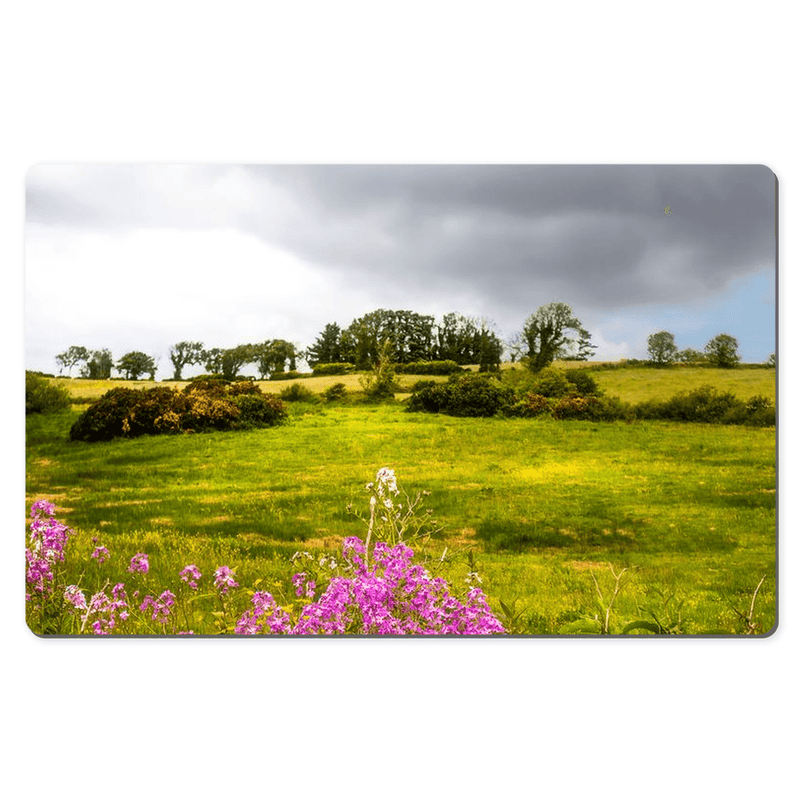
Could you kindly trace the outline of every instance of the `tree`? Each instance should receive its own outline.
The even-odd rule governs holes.
[[[115,367],[120,372],[125,374],[125,379],[130,380],[137,380],[141,374],[148,373],[153,381],[156,369],[154,358],[140,351],[131,351],[120,358]]]
[[[255,361],[258,355],[258,347],[251,344],[243,344],[230,349],[213,348],[202,352],[201,361],[204,365],[207,372],[214,374],[221,374],[227,380],[235,380],[239,371],[244,365]]]
[[[173,380],[177,381],[182,379],[182,370],[184,366],[198,364],[202,362],[203,352],[203,344],[199,342],[182,341],[174,345],[170,348],[170,356],[174,369]]]
[[[482,320],[477,342],[479,372],[487,372],[499,370],[501,362],[503,350],[503,343],[490,327],[490,323]]]
[[[302,354],[294,344],[282,339],[276,339],[266,341],[254,347],[254,361],[258,364],[259,373],[262,378],[272,374],[285,372],[287,362],[291,371],[296,370],[296,361]]]
[[[554,359],[567,348],[573,347],[586,352],[586,347],[592,347],[589,334],[575,316],[570,306],[560,302],[553,302],[540,307],[536,312],[527,319],[522,333],[527,347],[527,365],[532,371],[537,372],[551,364]],[[573,331],[577,336],[568,336],[567,331]]]
[[[71,368],[78,363],[89,361],[90,354],[86,347],[78,346],[70,346],[65,352],[55,356],[55,360],[61,365],[60,373],[65,366],[68,370],[68,373],[71,373]]]
[[[676,358],[679,362],[686,363],[705,362],[706,358],[705,354],[697,350],[691,348],[687,348],[676,353]]]
[[[113,360],[111,351],[107,349],[90,351],[89,357],[84,365],[81,369],[81,376],[92,379],[102,379],[106,380],[110,378],[113,366]]]
[[[308,363],[312,368],[320,363],[337,363],[343,361],[341,340],[342,332],[338,324],[334,323],[328,323],[317,338],[314,344],[307,348],[306,355],[306,359]]]
[[[738,353],[738,341],[733,336],[726,334],[719,334],[707,343],[705,350],[708,360],[716,366],[724,368],[733,368],[741,359]]]
[[[651,362],[659,366],[666,366],[672,364],[676,360],[678,353],[673,334],[665,330],[649,335],[647,343]]]
[[[394,380],[395,372],[393,357],[395,347],[392,341],[387,338],[378,343],[378,352],[370,372],[361,376],[359,380],[366,395],[375,399],[388,399],[393,397],[397,387]]]

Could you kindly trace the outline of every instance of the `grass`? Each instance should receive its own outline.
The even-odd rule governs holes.
[[[613,631],[635,618],[674,614],[680,602],[684,633],[741,632],[744,625],[733,608],[746,611],[760,578],[767,575],[755,604],[757,631],[768,632],[775,621],[775,430],[656,422],[630,424],[457,418],[405,413],[399,404],[381,406],[296,403],[288,426],[257,431],[140,438],[93,444],[67,442],[66,434],[78,411],[28,418],[26,507],[39,496],[54,500],[63,519],[84,537],[97,536],[113,551],[130,555],[146,546],[173,565],[225,558],[240,565],[242,579],[278,580],[289,571],[288,558],[297,549],[337,551],[343,536],[364,534],[362,524],[345,510],[349,503],[363,508],[364,486],[381,466],[392,466],[406,491],[431,491],[427,501],[444,530],[438,547],[473,548],[490,602],[497,611],[501,600],[519,615],[516,630],[552,634],[567,622],[598,614],[598,588],[609,598],[613,570],[627,569],[628,581],[613,605]],[[719,370],[642,370],[674,392],[685,373],[699,385],[732,373]],[[598,383],[639,369],[597,372]],[[450,567],[451,580],[463,583],[464,563]],[[84,397],[86,381],[74,381],[76,393]],[[771,379],[773,372],[751,370],[757,377]],[[335,384],[341,376],[313,379]],[[268,383],[276,393],[286,384]]]

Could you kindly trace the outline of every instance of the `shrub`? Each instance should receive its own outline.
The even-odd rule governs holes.
[[[317,376],[336,375],[346,374],[352,372],[354,369],[354,364],[347,362],[336,362],[332,363],[322,363],[316,364],[313,368],[313,375]]]
[[[595,396],[601,393],[599,388],[593,376],[585,369],[568,369],[563,373],[566,378],[576,389],[581,396]]]
[[[300,383],[293,383],[282,390],[279,395],[281,400],[288,402],[317,402],[318,396],[312,390]]]
[[[410,392],[418,392],[429,387],[437,385],[437,382],[432,380],[419,380],[414,383],[410,388]]]
[[[192,384],[183,393],[167,387],[157,387],[146,390],[119,388],[109,391],[87,409],[76,421],[70,430],[70,439],[84,441],[103,441],[119,436],[133,437],[148,434],[176,433],[184,431],[226,430],[279,424],[287,417],[283,402],[273,395],[263,395],[257,386],[249,384],[235,384],[228,386],[226,382],[206,381],[207,389],[201,388],[203,384]]]
[[[285,422],[288,416],[285,406],[279,398],[271,394],[242,394],[234,397],[233,401],[239,411],[239,415],[236,426],[241,428],[274,426]]]
[[[496,379],[480,374],[470,373],[451,380],[446,383],[428,386],[413,394],[409,401],[408,410],[435,413],[439,412],[454,416],[469,417],[480,417],[493,416],[505,409],[514,406],[515,396],[511,388],[503,385]]]
[[[188,385],[183,388],[183,392],[187,394],[198,391],[210,393],[221,396],[225,394],[230,382],[220,375],[204,375],[191,379]]]
[[[119,387],[108,391],[97,401],[86,410],[71,426],[69,434],[70,439],[90,442],[107,440],[126,434],[126,421],[140,400],[143,391],[123,387]]]
[[[575,396],[571,397],[563,397],[557,400],[552,410],[554,419],[565,420],[569,419],[576,420],[596,420],[602,418],[602,406],[600,400],[595,397],[584,397]]]
[[[232,396],[236,396],[246,394],[260,394],[260,387],[255,383],[248,380],[238,380],[238,381],[231,383],[227,386],[227,393]]]
[[[199,390],[187,393],[189,404],[182,418],[182,428],[197,431],[230,429],[240,415],[238,406],[229,398],[222,394]],[[239,395],[239,397],[247,397],[251,395]]]
[[[522,416],[528,416],[533,417],[540,416],[551,413],[551,405],[547,398],[543,395],[529,392],[521,403]]]
[[[278,381],[295,380],[299,378],[308,377],[308,374],[304,374],[294,370],[291,371],[277,372],[271,374],[268,379],[270,381]]]
[[[148,390],[140,391],[139,396],[123,422],[123,430],[126,435],[133,436],[166,432],[176,432],[179,428],[179,420],[189,404],[186,396],[175,390],[164,387],[156,387]]]
[[[25,401],[26,415],[34,413],[50,413],[70,408],[71,403],[70,396],[68,391],[50,382],[46,377],[39,373],[25,371]]]
[[[397,365],[396,372],[403,374],[436,375],[450,375],[463,371],[461,367],[453,360],[443,360],[439,361],[420,361]]]
[[[327,401],[332,402],[344,398],[346,394],[346,387],[344,383],[338,382],[325,389],[324,396]]]

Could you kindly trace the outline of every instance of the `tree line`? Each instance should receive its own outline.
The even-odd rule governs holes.
[[[246,365],[255,365],[261,379],[296,370],[298,360],[304,359],[312,369],[321,364],[348,363],[358,370],[372,369],[381,360],[389,359],[396,364],[432,361],[452,361],[459,365],[478,365],[481,372],[498,370],[506,349],[511,360],[538,372],[556,360],[587,361],[597,349],[590,335],[567,303],[553,302],[540,307],[527,318],[521,331],[503,342],[490,321],[453,312],[445,314],[438,323],[434,316],[403,310],[378,309],[355,319],[344,329],[336,322],[328,323],[310,346],[303,351],[295,344],[282,339],[272,339],[256,344],[243,344],[230,348],[207,348],[200,341],[181,341],[171,346],[169,356],[173,366],[173,380],[181,380],[185,366],[203,365],[208,374],[220,374],[228,380],[234,380]],[[62,370],[80,366],[81,377],[109,379],[113,368],[126,378],[134,380],[145,374],[155,379],[156,359],[140,351],[130,351],[115,362],[109,349],[92,350],[79,346],[72,346],[55,358]],[[721,367],[735,366],[740,360],[737,339],[727,334],[719,334],[707,344],[704,353],[688,348],[679,352],[672,333],[661,331],[648,337],[648,353],[653,364],[663,366],[680,361],[687,362],[706,361]]]

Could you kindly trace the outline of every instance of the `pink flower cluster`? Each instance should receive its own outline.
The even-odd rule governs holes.
[[[481,589],[470,588],[464,603],[452,596],[444,578],[432,578],[422,565],[412,563],[413,551],[402,543],[392,547],[383,542],[375,543],[371,567],[365,567],[365,544],[355,536],[344,540],[343,553],[349,575],[334,577],[318,600],[305,606],[297,623],[290,628],[286,614],[279,609],[268,592],[260,592],[253,596],[253,610],[246,612],[239,620],[235,632],[244,634],[267,633],[288,633],[296,635],[356,633],[360,634],[479,635],[503,633],[505,629],[494,616]],[[292,578],[296,591],[307,586],[302,573]]]
[[[176,596],[169,590],[165,590],[157,599],[149,595],[146,596],[140,606],[140,611],[146,611],[148,608],[152,608],[152,620],[162,623],[166,623],[172,608],[175,604],[176,600]]]
[[[222,596],[227,594],[230,589],[236,588],[240,585],[235,581],[235,573],[227,566],[219,566],[214,574],[214,584]]]
[[[146,574],[149,570],[149,560],[147,555],[143,553],[137,553],[132,558],[129,566],[128,571],[132,573],[137,573]]]
[[[30,527],[28,546],[26,550],[26,581],[28,592],[43,594],[49,593],[54,578],[53,571],[54,564],[65,561],[64,550],[72,531],[63,524],[54,518],[55,507],[50,501],[38,500],[32,504],[31,511],[32,521]]]
[[[102,635],[110,634],[116,626],[118,621],[125,621],[129,615],[126,592],[122,583],[117,583],[112,590],[112,598],[108,597],[104,591],[94,593],[88,603],[81,589],[74,585],[66,587],[64,594],[65,600],[77,611],[82,611],[81,624],[81,631],[93,616],[92,627],[95,634]]]
[[[180,573],[180,579],[189,585],[189,587],[195,590],[198,588],[197,581],[199,581],[202,575],[196,565],[192,564],[186,566]]]

